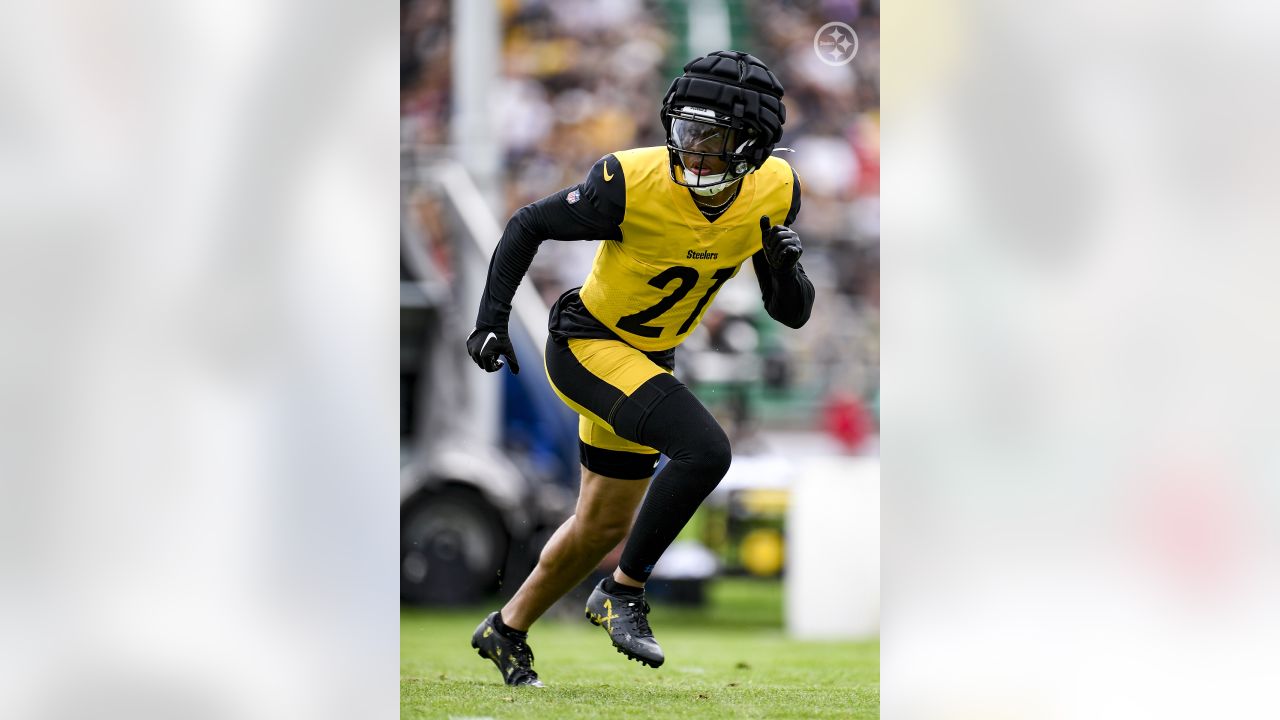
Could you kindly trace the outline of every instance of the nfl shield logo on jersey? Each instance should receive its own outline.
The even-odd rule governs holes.
[[[574,204],[579,200],[580,194],[579,189],[574,189],[566,195],[566,199],[569,204]]]

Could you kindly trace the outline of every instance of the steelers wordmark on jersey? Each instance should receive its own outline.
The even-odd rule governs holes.
[[[651,147],[613,153],[601,160],[602,173],[590,176],[587,182],[622,183],[621,192],[607,187],[597,188],[597,194],[622,195],[621,239],[602,241],[590,273],[580,292],[583,303],[593,316],[628,343],[641,350],[656,351],[675,347],[696,327],[723,284],[736,275],[742,263],[761,249],[760,216],[788,217],[793,203],[795,177],[788,163],[777,157],[769,158],[759,170],[743,178],[739,194],[727,211],[712,222],[703,215],[686,189],[669,181],[667,148]]]

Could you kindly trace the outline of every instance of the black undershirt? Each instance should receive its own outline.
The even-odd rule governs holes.
[[[740,182],[734,189],[729,198],[724,203],[717,207],[711,208],[706,207],[699,202],[699,196],[690,189],[689,193],[695,205],[707,220],[712,223],[727,212],[736,200],[738,196],[741,186]]]

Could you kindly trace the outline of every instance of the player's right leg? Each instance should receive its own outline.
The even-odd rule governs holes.
[[[583,581],[605,556],[625,538],[648,485],[648,478],[628,479],[606,477],[584,466],[575,514],[567,519],[557,530],[541,551],[537,566],[500,612],[506,625],[524,632],[558,600]]]
[[[582,476],[576,510],[556,531],[541,552],[537,565],[503,609],[487,617],[473,634],[472,643],[481,656],[494,660],[507,684],[541,685],[533,668],[533,653],[526,640],[531,625],[562,597],[581,582],[628,533],[658,459],[657,451],[620,438],[598,423],[598,419],[576,407],[581,414],[579,432]],[[606,388],[606,381],[589,373],[559,378],[557,390],[564,399],[566,391],[576,397],[594,396]],[[646,361],[650,368],[639,370],[644,373],[663,373],[662,369]],[[547,352],[565,349],[550,341]]]
[[[542,686],[533,667],[533,652],[527,641],[528,630],[556,601],[580,583],[626,535],[648,484],[647,477],[628,479],[607,477],[584,466],[575,513],[560,526],[542,550],[536,567],[501,611],[491,613],[473,633],[472,644],[480,656],[493,660],[507,684]],[[622,468],[611,468],[624,475]]]
[[[548,378],[560,398],[591,421],[597,437],[594,445],[617,453],[651,459],[646,467],[651,471],[658,457],[657,446],[640,439],[638,429],[648,424],[667,425],[666,431],[655,431],[652,437],[666,441],[663,449],[673,461],[659,477],[667,479],[659,502],[654,506],[652,489],[644,502],[650,517],[670,513],[666,521],[641,527],[638,519],[627,548],[635,544],[637,533],[649,537],[638,556],[645,567],[652,565],[724,472],[717,467],[722,456],[727,457],[728,445],[719,427],[700,404],[685,402],[693,396],[653,357],[617,340],[591,339],[548,340],[546,355]],[[642,587],[650,567],[636,581],[624,582],[616,575],[601,582],[587,600],[585,611],[588,620],[605,629],[618,652],[652,667],[663,665],[664,654],[647,622],[649,610]],[[626,429],[616,427],[620,420]]]

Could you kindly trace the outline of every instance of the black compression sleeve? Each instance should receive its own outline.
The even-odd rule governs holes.
[[[752,261],[767,312],[772,318],[789,327],[798,328],[804,325],[810,317],[815,294],[814,288],[803,271],[803,267],[798,263],[791,269],[775,275],[762,250],[752,255]],[[801,207],[801,184],[793,169],[793,188],[792,201],[784,225],[790,226],[795,222]]]
[[[766,260],[762,249],[752,256],[753,267],[757,276],[766,310],[770,316],[779,322],[791,328],[801,328],[810,317],[815,295],[815,291],[800,263],[781,273],[775,273]]]
[[[621,239],[620,225],[625,204],[624,186],[616,160],[610,155],[597,162],[583,183],[567,188],[521,208],[510,219],[491,259],[476,321],[477,328],[505,330],[509,318],[511,301],[519,284],[528,270],[541,242],[546,239],[573,240]],[[606,161],[612,173],[608,183],[603,178]]]

